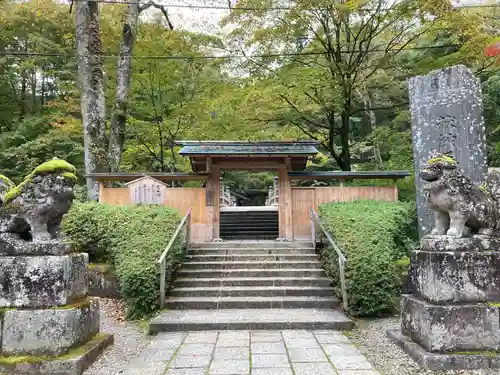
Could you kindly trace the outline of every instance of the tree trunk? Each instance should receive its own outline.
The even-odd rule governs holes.
[[[128,99],[131,80],[132,66],[132,52],[137,30],[137,25],[140,12],[139,0],[138,2],[129,5],[127,19],[123,26],[121,47],[117,70],[116,95],[115,105],[111,121],[108,150],[111,171],[118,171],[123,149],[125,128],[128,108]]]
[[[339,166],[342,171],[351,171],[351,165],[350,146],[349,142],[350,122],[350,117],[349,112],[344,109],[341,115],[342,127],[340,137],[341,149]]]
[[[23,69],[21,73],[21,80],[20,101],[20,105],[19,120],[21,121],[25,118],[26,114],[26,101],[27,81],[26,71],[23,67]]]
[[[365,112],[367,112],[369,119],[370,127],[370,131],[373,132],[376,128],[376,115],[374,110],[372,110],[373,106],[373,102],[371,94],[364,85],[363,88],[358,90],[358,94],[360,95],[362,99],[364,104]],[[374,154],[374,160],[377,166],[381,166],[382,160],[379,146],[377,142],[373,142]]]
[[[79,79],[81,95],[81,108],[84,137],[84,147],[85,173],[105,172],[109,170],[106,148],[105,98],[103,84],[103,66],[99,24],[99,10],[97,1],[76,1],[75,5],[76,21],[76,33]],[[88,196],[90,200],[98,200],[98,185],[94,178],[86,177]]]

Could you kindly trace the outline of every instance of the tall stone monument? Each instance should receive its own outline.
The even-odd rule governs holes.
[[[73,198],[73,189],[76,178],[74,167],[62,160],[55,159],[40,165],[18,187],[12,187],[2,195],[2,204],[0,214],[0,372],[15,375],[36,375],[40,374],[61,375],[80,375],[113,339],[112,335],[99,332],[99,301],[87,298],[88,284],[87,276],[88,253],[75,253],[72,246],[60,238],[60,226],[63,215],[68,211]]]
[[[471,178],[474,183],[481,183],[485,178],[487,171],[486,136],[484,121],[482,113],[482,102],[480,82],[466,66],[460,65],[434,71],[425,76],[417,76],[409,79],[409,93],[412,122],[413,150],[416,187],[417,191],[417,209],[420,237],[428,233],[433,225],[433,219],[429,212],[425,198],[422,191],[422,183],[418,176],[418,171],[434,152],[447,153],[455,159],[461,167]]]
[[[403,295],[401,305],[401,330],[389,331],[389,336],[426,370],[500,368],[500,174],[492,172],[482,186],[475,184],[454,159],[446,155],[439,155],[430,159],[423,170],[418,174],[428,198],[428,206],[434,215],[436,223],[430,234],[421,238],[420,249],[411,252],[411,272],[412,286],[411,294]]]

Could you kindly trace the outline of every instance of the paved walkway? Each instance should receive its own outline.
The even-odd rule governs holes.
[[[338,331],[283,330],[285,331],[209,331],[162,333],[153,338],[152,342],[132,360],[121,374],[126,375],[325,375],[378,375],[366,358],[349,342],[348,338]]]

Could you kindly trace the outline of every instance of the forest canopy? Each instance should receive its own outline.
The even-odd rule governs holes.
[[[411,130],[406,79],[440,68],[460,64],[468,66],[482,81],[484,112],[487,127],[489,164],[500,166],[500,56],[485,56],[484,50],[500,33],[500,5],[486,1],[477,6],[455,7],[447,0],[371,0],[355,1],[301,0],[284,2],[273,0],[240,0],[235,3],[200,1],[193,7],[194,21],[186,22],[181,13],[191,8],[162,7],[165,2],[138,2],[134,0],[122,4],[97,2],[95,10],[99,26],[95,34],[99,37],[98,60],[85,60],[102,65],[101,81],[103,105],[99,115],[103,117],[91,150],[99,170],[142,171],[189,171],[189,162],[178,155],[175,141],[182,139],[288,140],[313,139],[321,142],[320,154],[309,163],[308,169],[325,170],[412,169]],[[37,165],[55,156],[66,160],[77,167],[80,177],[84,174],[85,152],[82,111],[77,41],[83,37],[79,23],[83,0],[66,3],[50,0],[12,1],[4,0],[0,6],[0,171],[17,183]],[[221,11],[214,30],[203,15],[203,6]],[[269,185],[269,178],[262,178],[262,185]]]

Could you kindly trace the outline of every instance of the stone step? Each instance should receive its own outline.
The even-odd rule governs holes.
[[[316,268],[321,269],[321,263],[319,260],[309,261],[230,261],[208,262],[202,262],[198,261],[194,262],[184,262],[181,269],[194,269],[198,270],[203,269],[280,269],[307,268]]]
[[[304,277],[325,277],[324,270],[319,268],[293,269],[214,269],[181,269],[176,272],[179,277],[186,277],[193,278],[191,277],[212,278],[226,278],[257,277],[293,277],[297,278]]]
[[[227,278],[223,277],[219,278],[176,278],[174,285],[177,287],[222,287],[249,286],[330,286],[332,281],[325,277],[304,277],[300,278],[294,277],[259,277]]]
[[[319,257],[315,254],[279,254],[240,254],[218,255],[193,255],[189,254],[186,259],[191,262],[212,262],[233,261],[237,262],[244,261],[313,261],[317,261]]]
[[[333,309],[339,305],[338,299],[333,296],[326,297],[306,296],[290,296],[270,297],[257,296],[253,297],[169,297],[166,301],[165,307],[168,309],[180,310],[199,309],[197,310],[218,309],[252,309],[275,308],[281,309],[285,308],[329,308]]]
[[[261,297],[271,297],[304,296],[333,296],[334,292],[332,287],[304,286],[249,286],[213,287],[204,286],[200,287],[175,287],[170,292],[170,296],[177,297]]]
[[[274,239],[279,237],[279,230],[272,228],[254,228],[244,227],[246,228],[241,228],[237,230],[226,230],[223,228],[221,228],[220,233],[221,238],[230,237],[247,238],[245,237],[258,238],[272,236]]]
[[[188,256],[195,255],[265,255],[276,254],[297,255],[302,254],[309,255],[307,254],[316,255],[314,248],[229,248],[225,249],[203,248],[199,248],[197,249],[190,249],[188,252]]]
[[[243,234],[245,235],[240,234],[238,235],[224,235],[226,236],[221,235],[220,238],[224,240],[230,241],[237,240],[245,239],[246,240],[274,240],[280,237],[279,236],[278,234],[268,235],[261,235]]]
[[[213,330],[280,330],[293,329],[316,330],[349,330],[353,328],[353,321],[340,311],[329,309],[255,309],[251,310],[243,309],[227,309],[223,310],[171,310],[163,312],[149,322],[149,334],[155,334],[161,332]]]
[[[264,222],[275,222],[279,221],[279,219],[278,215],[266,215],[262,216],[258,215],[233,215],[229,216],[225,215],[221,215],[220,220],[221,223],[247,222],[254,222],[257,220]]]
[[[271,248],[275,249],[296,248],[312,248],[312,242],[289,242],[271,241],[267,240],[263,241],[253,240],[237,240],[235,241],[217,242],[213,242],[191,243],[190,247],[194,249],[200,248],[207,249],[227,249],[246,248],[261,249],[265,248],[267,249]]]

